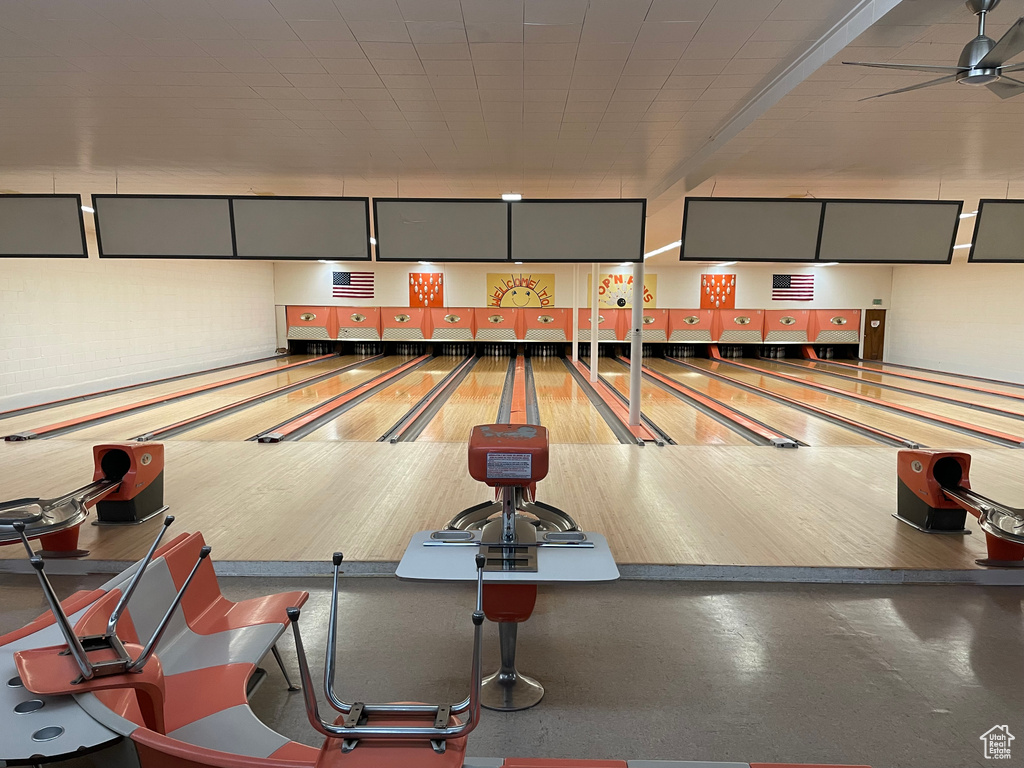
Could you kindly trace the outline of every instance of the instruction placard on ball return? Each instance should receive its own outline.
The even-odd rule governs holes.
[[[532,475],[532,455],[528,453],[487,453],[487,477],[494,479],[529,479]]]

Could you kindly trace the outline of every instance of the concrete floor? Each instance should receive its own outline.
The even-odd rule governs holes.
[[[520,669],[544,682],[548,692],[539,707],[515,714],[484,712],[481,725],[470,737],[469,754],[490,757],[519,756],[857,763],[880,768],[961,768],[986,765],[979,736],[994,725],[1004,724],[1024,742],[1024,587],[797,585],[671,582],[620,582],[613,585],[543,589],[534,618],[520,630]],[[386,577],[344,581],[339,650],[339,690],[346,699],[448,701],[463,698],[468,688],[473,590],[464,586],[409,584]],[[324,579],[222,579],[224,594],[235,599],[303,587],[313,593],[300,621],[316,679],[321,675],[330,580]],[[305,718],[300,694],[289,694],[273,661],[267,657],[268,678],[252,699],[259,717],[296,741],[320,743]],[[0,575],[0,634],[21,625],[44,609],[42,597],[32,577]],[[53,577],[60,595],[101,584],[105,577]],[[485,671],[497,667],[496,630],[487,624]],[[287,635],[279,646],[294,671],[294,644]],[[1024,765],[1023,745],[1016,760],[1001,764]]]

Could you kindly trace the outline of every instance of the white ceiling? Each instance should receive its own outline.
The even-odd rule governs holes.
[[[233,193],[491,196],[514,190],[529,196],[658,196],[647,234],[650,249],[677,238],[684,192],[678,171],[759,94],[858,8],[864,0],[143,0],[5,0],[0,9],[0,189],[23,191]],[[843,67],[841,59],[953,63],[976,24],[961,0],[905,0],[728,142],[698,193],[954,197],[1024,195],[1024,97],[1004,102],[986,90],[953,85],[866,102],[857,99],[930,77]],[[1005,0],[989,19],[989,34],[996,37],[1024,12],[1024,0]]]

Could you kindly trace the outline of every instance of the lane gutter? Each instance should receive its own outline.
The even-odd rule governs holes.
[[[415,441],[430,423],[436,414],[462,383],[479,360],[478,356],[474,355],[466,357],[387,431],[377,441],[391,443]]]
[[[645,376],[673,395],[755,444],[784,448],[797,448],[806,444],[715,399],[671,379],[645,366],[641,366]],[[624,366],[629,367],[629,358],[615,357],[615,361]]]

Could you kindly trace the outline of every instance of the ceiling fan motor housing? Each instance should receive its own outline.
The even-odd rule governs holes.
[[[958,61],[958,66],[969,68],[956,74],[957,82],[968,85],[985,85],[1000,79],[999,70],[993,67],[983,68],[974,66],[986,56],[997,42],[981,33],[969,42],[963,50]]]

